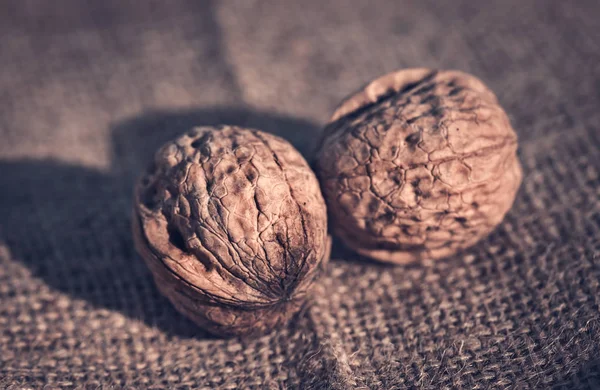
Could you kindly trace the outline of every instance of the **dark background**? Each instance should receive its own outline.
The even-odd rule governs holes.
[[[600,387],[600,29],[597,22],[600,9],[596,1],[296,1],[39,1],[5,1],[0,8],[0,388],[49,387],[264,388],[405,388]],[[496,92],[519,134],[525,179],[511,213],[491,236],[468,251],[437,263],[392,267],[367,262],[336,244],[333,260],[309,307],[287,327],[253,340],[226,340],[209,337],[180,315],[159,295],[142,261],[134,254],[130,232],[131,186],[136,175],[161,143],[194,125],[225,123],[254,127],[285,136],[308,157],[329,114],[344,96],[378,75],[403,67],[451,68],[472,72]]]

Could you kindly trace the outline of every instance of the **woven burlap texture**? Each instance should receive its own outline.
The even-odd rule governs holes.
[[[600,386],[600,166],[600,30],[596,21],[600,10],[595,1],[347,1],[119,1],[15,1],[0,13],[0,388],[167,388],[188,389],[303,388],[307,389],[494,388],[592,388]],[[464,70],[478,76],[495,91],[519,135],[524,179],[512,211],[492,235],[471,249],[443,261],[394,267],[367,262],[335,242],[332,260],[309,305],[287,327],[251,340],[221,339],[208,336],[175,311],[158,292],[144,263],[134,252],[130,230],[131,193],[134,178],[162,142],[194,125],[225,123],[259,128],[286,137],[308,157],[329,115],[342,98],[371,79],[394,69],[418,66]]]

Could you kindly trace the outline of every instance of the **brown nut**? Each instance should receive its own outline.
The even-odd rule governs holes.
[[[494,94],[476,77],[457,71],[435,71],[427,69],[407,69],[388,74],[375,80],[343,102],[335,112],[325,131],[324,138],[316,157],[316,169],[328,207],[334,232],[349,246],[361,254],[384,262],[405,263],[420,259],[445,257],[473,244],[485,236],[500,223],[512,204],[521,181],[522,171],[516,154],[517,137]]]
[[[278,137],[254,130],[225,126],[220,128],[199,127],[165,145],[156,153],[153,167],[139,179],[135,192],[133,229],[136,248],[148,265],[160,290],[180,312],[211,332],[222,335],[238,335],[261,332],[283,323],[300,308],[310,287],[329,257],[330,240],[327,234],[327,218],[325,205],[316,177],[304,159],[289,143]]]

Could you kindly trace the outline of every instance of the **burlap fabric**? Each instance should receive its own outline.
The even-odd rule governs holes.
[[[597,1],[339,1],[23,1],[5,2],[0,11],[0,388],[178,388],[235,389],[254,388],[375,389],[414,388],[592,388],[600,386],[600,33]],[[160,296],[142,260],[134,253],[130,231],[131,186],[134,177],[160,143],[195,124],[225,123],[252,126],[285,136],[308,156],[322,125],[341,98],[370,79],[393,69],[416,66],[461,69],[482,78],[498,95],[519,134],[525,181],[505,222],[487,239],[464,253],[440,262],[392,267],[366,262],[336,242],[333,259],[309,306],[288,326],[262,337],[245,340],[212,338],[199,330]]]

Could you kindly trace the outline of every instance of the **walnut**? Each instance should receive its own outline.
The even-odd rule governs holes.
[[[373,81],[360,91],[345,100],[334,113],[327,127],[315,164],[330,214],[334,232],[349,246],[361,254],[384,262],[405,263],[420,259],[445,257],[473,244],[485,236],[500,223],[511,206],[521,181],[522,171],[516,154],[517,137],[495,96],[482,82],[473,76],[457,71],[434,71],[426,69],[407,69],[388,74]]]
[[[327,234],[327,212],[317,179],[302,156],[290,144],[278,137],[255,130],[223,126],[196,128],[165,145],[156,153],[154,164],[140,179],[135,190],[133,229],[136,247],[151,270],[159,289],[179,311],[212,333],[223,335],[238,335],[262,332],[283,323],[300,308],[312,284],[329,258],[330,240]]]

